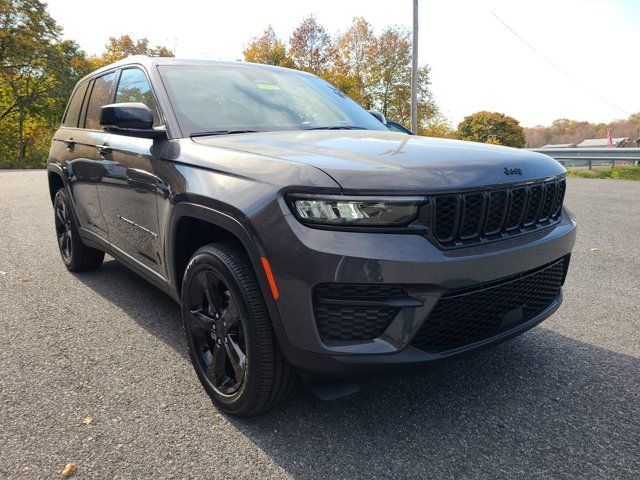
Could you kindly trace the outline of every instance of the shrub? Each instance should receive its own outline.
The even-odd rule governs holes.
[[[614,169],[606,168],[598,168],[593,170],[573,169],[568,169],[568,175],[572,177],[585,178],[623,179],[626,180],[640,180],[640,167],[618,167]]]

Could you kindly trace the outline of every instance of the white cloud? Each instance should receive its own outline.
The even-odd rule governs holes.
[[[637,9],[632,0],[540,0],[527,2],[502,0],[481,1],[453,0],[443,2],[420,0],[420,60],[432,66],[433,93],[442,110],[456,123],[465,115],[482,109],[500,111],[514,116],[524,125],[547,124],[560,117],[606,122],[626,115],[594,96],[593,90],[629,112],[640,111],[640,98],[637,85],[640,61],[634,48],[640,35]],[[238,59],[248,38],[260,33],[269,22],[281,37],[286,38],[303,17],[312,12],[332,32],[345,29],[354,16],[365,16],[378,30],[393,24],[411,26],[411,1],[329,0],[310,2],[285,0],[224,2],[184,0],[176,6],[175,2],[112,0],[109,4],[64,0],[49,0],[51,14],[64,27],[66,36],[75,40],[90,54],[101,51],[109,36],[129,34],[136,38],[146,37],[154,44],[163,44],[175,49],[178,56],[199,58]],[[490,14],[492,9],[524,38],[584,85],[576,85],[530,50]]]

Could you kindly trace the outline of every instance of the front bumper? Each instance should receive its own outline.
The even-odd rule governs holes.
[[[561,304],[561,294],[542,312],[524,322],[491,337],[443,353],[429,353],[411,346],[411,340],[442,296],[450,291],[487,283],[529,271],[567,256],[575,243],[576,224],[565,209],[558,224],[522,236],[498,242],[449,251],[439,249],[425,238],[417,235],[344,232],[312,229],[302,225],[291,215],[287,214],[281,228],[261,230],[268,232],[262,239],[281,295],[276,304],[279,315],[276,331],[283,354],[296,367],[304,371],[338,376],[390,370],[407,370],[455,357],[505,340],[525,331],[551,315]],[[372,340],[341,342],[323,341],[315,321],[312,294],[313,288],[322,283],[379,284],[403,285],[411,297],[417,299],[423,305],[403,308],[393,324],[403,328],[388,328],[383,335]]]

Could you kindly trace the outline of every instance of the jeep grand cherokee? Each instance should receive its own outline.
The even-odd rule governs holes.
[[[566,170],[549,156],[505,147],[408,135],[389,131],[384,124],[334,87],[313,75],[288,69],[242,63],[134,57],[93,72],[77,84],[53,142],[48,163],[49,186],[55,214],[55,227],[63,263],[72,271],[98,268],[107,252],[171,296],[181,306],[189,352],[199,380],[220,409],[239,416],[253,415],[278,403],[291,392],[298,374],[327,397],[349,392],[367,376],[419,368],[501,342],[538,324],[558,308],[577,227],[563,206]]]

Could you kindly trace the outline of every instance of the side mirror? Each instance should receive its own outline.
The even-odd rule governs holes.
[[[153,128],[153,115],[149,107],[141,103],[116,103],[101,107],[100,120],[100,124],[106,131],[122,135],[145,138],[155,138],[166,137],[166,132],[164,127]]]
[[[387,121],[385,117],[381,112],[374,110],[368,110],[368,112],[381,122],[384,125],[388,124],[387,123]]]

